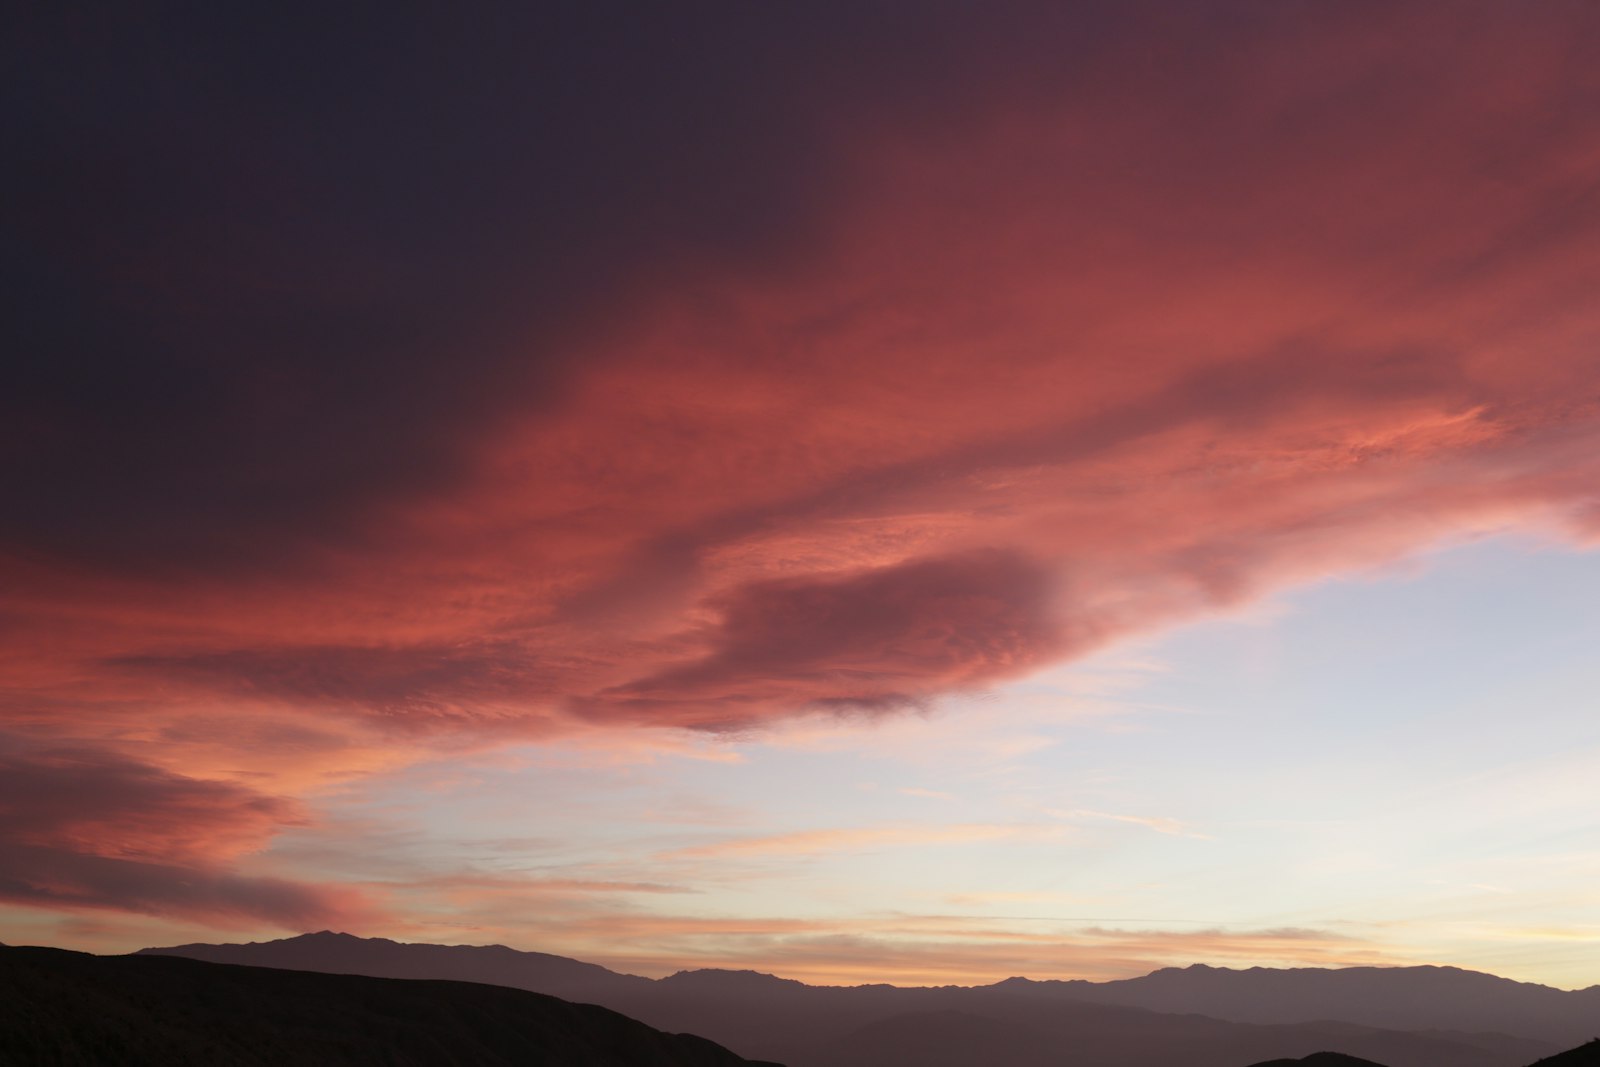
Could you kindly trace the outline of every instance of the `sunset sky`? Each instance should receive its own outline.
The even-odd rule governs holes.
[[[1453,964],[1569,988],[1600,983],[1600,42],[1600,5],[1588,2],[850,3],[522,4],[474,19],[447,4],[284,10],[35,7],[4,44],[6,345],[0,389],[0,941],[108,951],[319,931],[550,951],[645,975],[722,965],[823,982],[982,983],[1010,976],[1114,978],[1172,965]]]

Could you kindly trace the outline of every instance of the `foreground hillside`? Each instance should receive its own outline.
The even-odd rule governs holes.
[[[1386,1028],[1339,1016],[1340,1000],[1321,999],[1322,1013],[1297,1022],[1255,1022],[1101,1002],[1093,995],[1106,984],[1009,981],[986,987],[899,988],[890,986],[818,987],[753,972],[694,970],[654,981],[551,955],[492,947],[415,945],[324,932],[256,945],[194,945],[150,951],[228,962],[394,977],[467,978],[599,1003],[660,1029],[701,1034],[747,1057],[805,1067],[1043,1067],[1232,1067],[1334,1051],[1391,1067],[1522,1067],[1571,1043],[1519,1036],[1437,1026],[1429,1013],[1430,997],[1412,997],[1421,1009],[1410,1026]],[[1420,988],[1441,978],[1436,969],[1419,969],[1410,980]],[[1208,981],[1219,976],[1196,970],[1189,978]]]
[[[1384,1067],[1374,1062],[1337,1053],[1321,1052],[1304,1058],[1295,1060],[1285,1059],[1275,1060],[1253,1065],[1251,1067]]]
[[[1531,1067],[1600,1067],[1600,1037],[1588,1042],[1581,1046],[1539,1061]],[[1600,1031],[1600,1017],[1595,1020],[1595,1028]]]
[[[633,1067],[738,1067],[749,1062],[704,1038],[663,1033],[610,1010],[510,988],[450,981],[408,981],[222,965],[172,957],[99,957],[56,949],[0,947],[0,1064],[36,1067],[274,1067],[297,1064],[409,1067]]]

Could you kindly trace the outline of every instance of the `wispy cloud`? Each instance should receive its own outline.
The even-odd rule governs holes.
[[[662,859],[702,859],[726,857],[813,855],[903,847],[958,845],[1010,839],[1050,840],[1067,836],[1061,828],[1044,825],[966,824],[939,825],[904,824],[898,825],[813,830],[725,839],[717,842],[671,850],[662,854]]]
[[[1158,833],[1211,841],[1211,835],[1195,832],[1188,824],[1170,817],[1119,814],[1083,809],[1046,809],[1046,813],[1069,822],[1097,821],[1110,821],[1142,826]]]

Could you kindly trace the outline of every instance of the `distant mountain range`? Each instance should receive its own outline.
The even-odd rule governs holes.
[[[325,932],[265,943],[184,946],[142,950],[144,955],[173,955],[217,962],[397,978],[455,979],[502,985],[605,1006],[660,1029],[703,1035],[745,1056],[801,1067],[1060,1067],[1242,1067],[1247,1064],[1297,1062],[1335,1067],[1339,1060],[1303,1059],[1330,1051],[1388,1067],[1521,1067],[1593,1036],[1600,1027],[1600,986],[1573,993],[1452,968],[1226,969],[1200,966],[1159,970],[1145,977],[1111,982],[1007,980],[990,986],[910,988],[888,986],[818,987],[751,971],[696,970],[653,981],[558,956],[491,947],[410,944]]]
[[[663,1033],[610,1010],[516,989],[451,981],[406,981],[225,965],[159,956],[100,957],[53,948],[0,947],[0,1064],[34,1067],[256,1067],[387,1065],[391,1067],[752,1067],[750,1062],[702,1037]]]
[[[1600,1024],[1600,985],[1577,991],[1566,991],[1451,967],[1249,969],[1239,970],[1198,965],[1163,969],[1139,978],[1105,982],[1006,980],[999,987],[1169,1012],[1192,1012],[1241,1022],[1288,1023],[1331,1018],[1382,1028],[1490,1030],[1567,1045],[1595,1037]]]

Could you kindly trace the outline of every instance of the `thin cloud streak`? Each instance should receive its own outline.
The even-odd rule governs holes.
[[[1068,821],[1083,820],[1106,820],[1142,826],[1159,833],[1203,840],[1212,840],[1211,835],[1194,832],[1179,820],[1168,817],[1154,817],[1109,813],[1083,809],[1046,809],[1046,813]]]
[[[1032,825],[952,824],[948,825],[908,825],[811,830],[771,835],[736,838],[710,844],[686,847],[662,853],[659,858],[668,861],[727,857],[836,855],[849,851],[934,845],[959,845],[1000,840],[1053,840],[1067,836],[1061,827]]]

